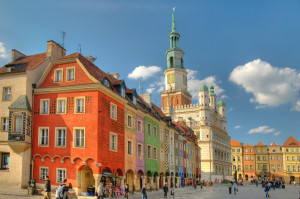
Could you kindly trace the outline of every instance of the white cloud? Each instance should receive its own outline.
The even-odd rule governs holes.
[[[300,111],[300,100],[296,102],[292,109],[293,110]]]
[[[234,127],[234,129],[238,129],[242,127],[239,125],[238,125]]]
[[[203,79],[200,79],[196,76],[198,76],[198,71],[189,69],[187,69],[188,75],[188,90],[192,96],[193,99],[197,99],[199,94],[198,93],[199,86],[203,84],[203,83],[209,87],[212,84],[214,87],[214,91],[218,97],[219,96],[225,91],[217,84],[219,84],[221,83],[221,81],[218,81],[215,76],[210,76]],[[228,96],[224,95],[222,96],[225,98]]]
[[[157,77],[156,80],[157,81],[155,81],[150,84],[148,89],[146,89],[147,93],[153,93],[154,91],[159,92],[163,91],[165,88],[164,76],[159,76],[161,77]]]
[[[300,81],[300,73],[294,69],[290,68],[280,68],[274,67],[267,62],[258,59],[251,62],[249,62],[241,66],[237,66],[230,74],[229,80],[244,88],[246,92],[253,94],[253,98],[249,99],[251,103],[256,103],[259,105],[254,108],[258,109],[265,108],[269,106],[277,106],[283,104],[293,104],[299,99]],[[293,110],[297,110],[300,111],[300,102],[299,105],[294,105]]]
[[[151,93],[156,89],[154,88],[149,88],[147,89],[146,90],[147,93]]]
[[[150,66],[148,67],[144,66],[139,66],[135,68],[132,72],[128,74],[128,78],[133,79],[137,79],[141,78],[142,79],[146,79],[155,75],[156,74],[161,71],[161,68],[157,66]]]
[[[277,136],[282,133],[279,131],[273,134],[276,136]]]
[[[268,134],[274,132],[275,130],[274,128],[270,128],[267,126],[261,126],[250,130],[248,133],[249,134],[259,133],[260,134]]]
[[[0,58],[7,59],[9,56],[8,52],[7,51],[7,50],[2,42],[0,42]]]

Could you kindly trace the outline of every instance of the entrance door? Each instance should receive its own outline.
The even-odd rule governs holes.
[[[94,187],[92,186],[95,186],[95,180],[93,176],[93,172],[91,168],[89,166],[85,166],[81,171],[81,181],[82,191],[84,192],[86,192],[91,191],[87,189]]]

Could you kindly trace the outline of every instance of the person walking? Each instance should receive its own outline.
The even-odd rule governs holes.
[[[97,195],[97,199],[103,199],[103,194],[104,196],[103,189],[103,183],[100,183],[99,186],[98,186],[96,191]]]
[[[165,186],[163,188],[164,194],[164,198],[167,198],[168,187],[166,183]]]
[[[232,182],[229,182],[228,185],[229,190],[229,194],[231,194],[232,188]]]
[[[128,199],[129,195],[129,185],[127,184],[125,184],[124,191],[124,197]]]
[[[143,188],[142,189],[142,199],[148,199],[147,196],[147,187],[146,189],[147,184],[144,184]]]
[[[266,198],[270,197],[269,192],[270,189],[269,188],[268,184],[266,182],[265,187]]]
[[[44,178],[46,182],[45,184],[45,188],[43,192],[44,192],[44,196],[43,199],[51,199],[51,186],[49,178],[49,176],[45,176]]]
[[[235,181],[233,184],[234,194],[236,194],[237,190],[237,183]]]

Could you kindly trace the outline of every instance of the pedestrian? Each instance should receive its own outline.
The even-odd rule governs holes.
[[[147,187],[146,189],[147,184],[146,183],[142,189],[142,199],[148,199],[147,196]]]
[[[68,185],[68,190],[69,188],[68,193],[69,198],[67,199],[78,199],[77,194],[76,196],[76,192],[73,188],[72,184],[70,182]]]
[[[256,184],[256,187],[258,187],[258,181],[256,179],[256,183],[255,181]]]
[[[49,176],[45,176],[44,178],[46,182],[45,184],[45,188],[43,192],[44,192],[44,196],[43,199],[51,199],[51,186],[49,178]]]
[[[265,190],[264,190],[266,193],[266,198],[270,197],[269,191],[269,187],[267,183],[265,185]]]
[[[195,179],[194,184],[194,188],[197,189],[197,181]]]
[[[97,195],[97,199],[103,199],[104,195],[103,190],[103,183],[100,183],[99,186],[98,186],[96,191]]]
[[[229,182],[228,185],[229,190],[229,194],[231,194],[232,188],[232,182]]]
[[[236,194],[237,190],[237,183],[235,181],[233,184],[234,194]]]
[[[124,197],[128,199],[129,195],[129,185],[127,184],[125,184],[124,191]]]
[[[163,188],[164,194],[164,198],[167,198],[168,187],[166,183],[165,186]]]

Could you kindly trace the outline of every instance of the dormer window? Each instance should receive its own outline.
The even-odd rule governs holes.
[[[75,79],[75,68],[73,67],[69,67],[71,68],[67,68],[67,81],[74,81]]]
[[[122,86],[121,88],[121,95],[124,99],[125,97],[125,90]]]
[[[109,87],[110,86],[108,80],[104,80],[103,83],[105,86]]]
[[[133,100],[132,100],[135,105],[136,105],[136,98],[137,97],[133,96]]]
[[[15,71],[14,67],[6,67],[6,72],[14,72]]]
[[[62,82],[63,80],[62,81],[63,73],[63,69],[56,69],[54,73],[54,81],[57,82]]]

